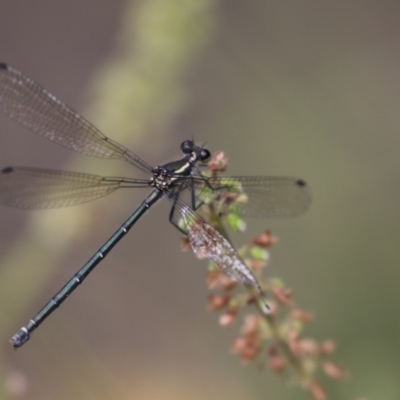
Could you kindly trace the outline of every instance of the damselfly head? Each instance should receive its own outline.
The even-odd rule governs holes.
[[[181,149],[184,154],[193,154],[194,157],[204,163],[208,161],[210,159],[211,155],[210,151],[209,150],[204,148],[205,147],[200,147],[195,144],[193,140],[187,140],[181,143]]]

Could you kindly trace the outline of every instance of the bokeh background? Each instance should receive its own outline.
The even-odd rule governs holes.
[[[339,346],[334,358],[351,370],[350,380],[339,384],[320,378],[333,399],[400,399],[399,227],[400,179],[400,77],[400,4],[396,1],[300,1],[124,0],[51,1],[2,0],[0,18],[0,58],[20,69],[79,111],[109,136],[127,146],[154,165],[177,157],[181,140],[193,137],[213,150],[224,150],[229,157],[231,174],[294,175],[306,179],[313,188],[313,208],[302,218],[284,221],[252,221],[246,234],[234,237],[238,245],[268,227],[281,239],[273,250],[269,274],[280,277],[294,290],[297,304],[318,316],[307,329],[306,336],[334,339]],[[1,398],[38,400],[93,399],[308,399],[308,395],[297,388],[284,386],[276,377],[255,367],[244,367],[229,350],[237,329],[220,329],[216,315],[206,312],[205,263],[180,250],[180,235],[167,222],[168,204],[160,205],[144,217],[72,297],[44,323],[25,346],[15,353],[7,340],[23,324],[71,277],[134,209],[145,193],[116,193],[92,203],[66,209],[28,212],[0,207],[0,382]],[[40,138],[0,114],[0,164],[66,169],[109,175],[138,176],[137,172],[123,162],[94,159],[76,154]]]

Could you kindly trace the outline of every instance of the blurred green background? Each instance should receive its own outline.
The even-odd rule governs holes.
[[[239,245],[261,230],[269,227],[281,240],[273,250],[269,274],[281,277],[294,291],[297,304],[318,316],[307,329],[306,336],[334,339],[339,346],[334,358],[351,370],[350,380],[338,384],[320,376],[332,399],[353,399],[360,395],[372,399],[398,400],[400,396],[399,230],[400,62],[400,3],[395,1],[287,1],[137,0],[35,1],[2,0],[0,18],[0,56],[79,111],[105,133],[156,165],[177,157],[181,141],[192,137],[212,150],[224,150],[230,159],[230,174],[293,175],[306,179],[314,189],[312,209],[300,219],[281,221],[250,221],[246,235],[234,237]],[[15,353],[7,340],[23,324],[71,277],[135,208],[144,193],[116,193],[92,203],[68,209],[28,212],[0,207],[0,279],[1,399],[94,399],[309,399],[299,388],[283,386],[276,377],[253,366],[244,368],[229,349],[238,328],[220,329],[216,315],[205,311],[207,291],[204,281],[206,264],[180,251],[180,235],[167,222],[168,203],[160,205],[143,218],[74,295],[44,323],[25,346]],[[94,159],[76,154],[40,138],[0,114],[0,164],[65,169],[108,175],[139,176],[123,162]]]

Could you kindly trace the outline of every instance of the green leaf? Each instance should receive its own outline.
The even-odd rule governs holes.
[[[257,260],[263,261],[267,261],[269,258],[269,252],[265,249],[262,248],[258,246],[253,246],[252,248],[251,246],[250,253],[251,257]]]
[[[229,213],[226,218],[228,226],[235,232],[240,231],[242,232],[245,231],[247,226],[245,221],[238,215],[234,213]]]

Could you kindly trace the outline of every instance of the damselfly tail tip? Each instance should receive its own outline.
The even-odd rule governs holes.
[[[8,69],[8,65],[6,63],[2,62],[0,62],[0,69],[6,70]]]
[[[15,350],[16,349],[22,346],[25,342],[29,340],[30,336],[26,328],[22,328],[15,334],[14,334],[10,340],[10,342],[13,346]]]

